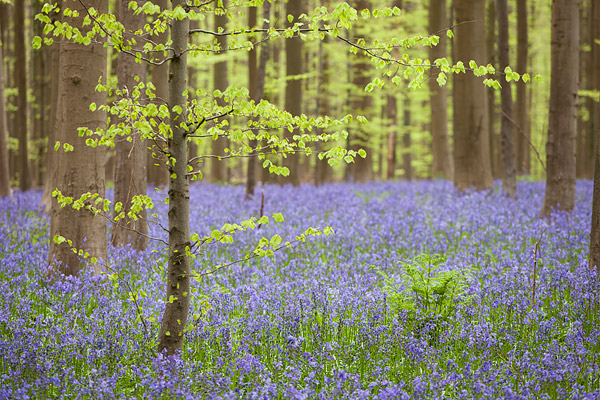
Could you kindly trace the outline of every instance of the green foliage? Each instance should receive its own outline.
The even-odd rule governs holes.
[[[401,263],[402,272],[398,281],[377,267],[373,267],[384,280],[383,291],[388,295],[387,300],[393,311],[405,310],[413,313],[418,311],[433,319],[439,318],[446,319],[454,314],[457,305],[467,303],[471,300],[466,294],[470,277],[469,271],[463,270],[452,270],[442,271],[441,268],[446,261],[446,257],[438,255],[421,254],[409,261]]]

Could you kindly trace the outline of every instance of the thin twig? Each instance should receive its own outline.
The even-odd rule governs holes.
[[[538,160],[545,171],[546,171],[546,167],[545,164],[542,159],[539,152],[535,146],[527,136],[522,129],[519,124],[510,117],[504,112],[500,106],[496,105],[496,107],[505,118],[514,125],[522,136],[524,138],[525,138],[529,145],[534,151],[536,155]]]

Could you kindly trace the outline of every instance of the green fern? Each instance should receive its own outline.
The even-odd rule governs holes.
[[[409,261],[401,263],[402,271],[399,282],[377,267],[373,267],[383,279],[383,290],[386,294],[388,303],[393,311],[397,313],[402,309],[410,312],[420,311],[431,319],[446,319],[454,314],[457,305],[471,302],[471,297],[466,295],[471,275],[469,270],[459,270],[441,271],[440,267],[446,262],[446,257],[439,255],[421,254]]]

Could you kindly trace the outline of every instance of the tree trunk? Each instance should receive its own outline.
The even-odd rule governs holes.
[[[214,64],[213,74],[214,84],[214,89],[224,91],[228,85],[228,65],[227,61],[219,61]],[[211,161],[211,178],[213,182],[219,182],[224,183],[228,181],[227,161],[214,158]],[[222,156],[226,155],[224,151],[228,143],[227,137],[223,136],[217,139],[212,141],[212,154],[218,156]],[[227,25],[227,18],[226,14],[220,15],[215,14],[214,18],[215,32],[220,28],[226,29]],[[220,49],[227,49],[227,36],[220,36],[216,39]],[[217,103],[221,106],[227,105],[223,98],[218,98]],[[226,0],[223,0],[223,8],[227,7]]]
[[[412,153],[411,146],[412,148],[411,137],[411,104],[410,97],[406,95],[403,101],[403,125],[404,131],[402,137],[402,143],[403,147],[402,151],[403,169],[404,173],[403,178],[409,181],[413,180],[412,157]]]
[[[285,40],[286,56],[286,79],[285,102],[285,109],[294,116],[302,115],[302,81],[299,76],[303,73],[303,42],[299,36]],[[295,186],[300,185],[299,154],[288,154],[283,161],[283,165],[289,169],[289,175],[285,181],[290,183]],[[299,16],[303,11],[303,0],[288,0],[287,5],[286,14],[295,17],[292,22],[287,21],[287,26],[290,27],[297,21]],[[284,136],[290,143],[294,143],[293,136],[300,133],[298,129],[295,129],[291,132],[285,128]]]
[[[187,43],[189,32],[189,18],[171,20],[171,36],[174,55],[170,63],[169,78],[169,105],[172,136],[169,140],[169,153],[171,158],[177,162],[169,162],[170,179],[169,184],[169,254],[166,297],[167,301],[160,328],[158,351],[164,351],[170,355],[182,349],[184,329],[187,323],[190,303],[190,257],[186,255],[190,245],[189,208],[189,181],[187,175],[187,146],[186,129],[180,125],[187,120],[187,110],[186,99],[183,93],[187,88]],[[172,8],[184,7],[187,0],[172,0]],[[173,113],[174,107],[181,107],[183,111],[180,115]]]
[[[471,187],[478,189],[489,189],[492,185],[492,180],[489,145],[488,117],[486,89],[481,79],[470,73],[454,75],[454,162],[455,168],[454,183],[461,191]],[[479,65],[487,63],[485,49],[485,3],[478,0],[455,0],[456,25],[455,30],[456,60],[461,60],[468,65],[468,61],[474,59]]]
[[[387,157],[387,164],[386,179],[395,179],[396,163],[397,131],[398,127],[397,110],[397,99],[395,94],[387,94],[387,101],[386,110],[388,121],[387,150],[386,159]]]
[[[8,130],[6,110],[5,97],[4,60],[3,46],[0,46],[0,198],[11,196],[9,164],[8,139]],[[4,27],[0,25],[0,30],[4,29]],[[0,19],[0,24],[2,24],[2,19]]]
[[[600,134],[598,130],[596,132],[596,143],[594,161],[594,176],[593,193],[592,210],[591,231],[590,238],[589,261],[590,268],[595,268],[597,272],[597,275],[600,279],[600,158],[599,154],[600,148],[599,144]]]
[[[257,67],[256,60],[256,49],[249,51],[249,83],[250,97],[257,105],[264,97],[264,90],[266,75],[266,68],[269,56],[269,47],[268,42],[263,42],[260,47],[261,48],[259,61]],[[252,156],[247,158],[247,171],[246,194],[247,198],[253,195],[258,171],[257,167],[256,157]],[[263,3],[263,29],[269,29],[269,20],[271,5],[270,1]],[[252,27],[256,25],[256,8],[251,6],[249,18],[249,26]],[[251,148],[256,148],[257,142],[254,138],[250,143]]]
[[[161,150],[167,144],[158,142],[158,145],[154,143],[148,143],[147,168],[148,183],[158,187],[164,187],[168,185],[169,179],[168,169],[165,163],[165,157]],[[155,93],[158,104],[166,104],[169,92],[168,85],[168,80],[169,66],[167,62],[160,65],[152,65],[150,70],[152,78],[152,82],[156,88]],[[167,43],[169,36],[168,30],[154,37],[155,43]],[[169,9],[169,4],[168,0],[153,0],[153,3],[160,6],[161,10]]]
[[[19,186],[22,192],[31,188],[31,182],[28,157],[28,129],[27,74],[27,62],[26,57],[27,49],[25,46],[25,0],[18,1],[13,5],[14,15],[14,26],[15,28],[14,41],[16,59],[15,70],[15,79],[18,91],[17,100],[17,105],[18,109],[15,122],[19,146],[18,165],[18,172]]]
[[[502,154],[503,176],[503,190],[509,197],[515,197],[516,193],[516,179],[515,148],[513,132],[513,104],[511,84],[504,79],[500,79],[502,86],[501,93],[501,108],[502,112],[501,127],[501,142]],[[508,21],[508,9],[507,0],[496,0],[498,19],[498,46],[500,71],[504,71],[509,64],[509,44]]]
[[[593,179],[594,170],[593,159],[593,131],[591,130],[595,103],[591,97],[582,97],[578,98],[577,109],[576,155],[576,179]],[[592,20],[591,15],[591,1],[582,1],[579,9],[580,27],[579,40],[579,90],[591,90],[592,86],[592,72],[591,53],[590,49],[592,49],[590,24]]]
[[[500,135],[497,129],[497,119],[498,115],[497,106],[497,90],[493,88],[487,88],[488,106],[488,121],[490,157],[492,174],[493,178],[502,178],[500,142]],[[495,0],[487,0],[487,12],[486,45],[488,62],[493,65],[497,65],[496,36],[496,11]],[[490,78],[497,78],[493,74]]]
[[[106,113],[100,110],[93,112],[89,109],[89,103],[106,104],[106,92],[99,92],[95,90],[99,77],[106,77],[107,51],[100,43],[88,46],[65,41],[60,46],[60,73],[58,92],[60,97],[57,118],[56,138],[61,144],[68,143],[75,147],[72,152],[64,152],[61,148],[55,155],[55,184],[63,195],[79,198],[84,193],[97,193],[104,198],[105,186],[105,176],[104,171],[105,151],[102,147],[92,148],[85,145],[85,137],[80,137],[77,129],[84,126],[93,131],[106,128]],[[73,242],[73,247],[88,251],[92,257],[107,261],[106,221],[102,216],[95,217],[87,210],[75,210],[69,206],[61,208],[57,202],[53,200],[52,205],[49,261],[54,263],[56,269],[67,275],[78,275],[80,268],[80,259],[66,243],[58,244],[51,239],[56,235],[60,235]],[[68,22],[85,34],[92,26],[81,26],[86,12],[78,0],[64,0],[63,5],[79,12],[79,18],[68,18]],[[107,2],[100,0],[88,0],[86,6],[95,8],[100,13],[107,13]],[[96,273],[100,268],[96,263]]]
[[[44,140],[48,140],[48,130],[50,97],[48,93],[50,85],[49,72],[49,61],[51,48],[43,45],[40,49],[32,51],[32,59],[33,73],[30,81],[33,91],[34,101],[31,105],[32,128],[35,149],[34,153],[33,168],[33,178],[34,186],[38,187],[43,185],[45,174],[49,172],[46,168],[47,163],[44,161],[47,155],[45,146],[43,146]],[[32,28],[33,35],[43,37],[43,25],[34,20]],[[34,1],[30,8],[32,17],[41,12],[43,3]]]
[[[529,109],[527,105],[527,86],[521,79],[516,85],[516,121],[520,132],[516,133],[517,149],[517,172],[522,175],[528,175],[530,172],[530,149],[529,140],[530,136]],[[521,74],[527,72],[527,63],[529,43],[528,42],[528,29],[527,0],[517,0],[517,71]]]
[[[572,210],[574,206],[575,196],[575,147],[576,125],[576,105],[578,85],[578,69],[579,59],[578,44],[579,28],[578,1],[560,0],[554,0],[552,4],[551,53],[551,74],[548,137],[546,149],[547,158],[546,185],[544,200],[541,215],[546,216],[550,215],[553,209]]]
[[[140,133],[131,125],[131,135],[128,137],[122,136],[116,146],[114,181],[115,185],[114,202],[121,202],[126,216],[113,225],[111,237],[112,246],[131,244],[134,249],[142,251],[146,249],[148,228],[146,216],[146,210],[142,210],[137,219],[127,217],[127,213],[131,206],[133,196],[146,195],[147,181],[146,161],[147,144],[142,141]],[[139,82],[145,82],[146,74],[146,65],[138,62],[131,55],[119,52],[117,62],[117,69],[118,89],[123,92],[122,97],[124,98],[131,94],[138,83],[134,78],[139,77]],[[143,13],[135,14],[133,10],[128,7],[129,1],[121,0],[119,14],[121,22],[125,30],[123,37],[125,46],[130,45],[129,41],[136,39],[131,33],[143,28],[147,18]],[[119,123],[127,124],[126,120],[118,120]]]
[[[350,99],[350,110],[353,114],[367,116],[371,108],[372,103],[371,96],[364,91],[365,86],[370,82],[371,77],[369,76],[370,64],[370,60],[363,54],[359,54],[354,57],[352,64],[352,81],[353,87]],[[354,163],[348,165],[353,180],[357,182],[365,182],[372,179],[372,160],[373,156],[369,148],[369,135],[361,124],[356,123],[354,129],[349,131],[348,141],[349,143],[349,149],[357,151],[361,148],[365,150],[367,154],[366,159],[359,156],[354,157]],[[356,0],[355,7],[359,13],[365,9],[370,9],[370,2],[367,0]],[[363,37],[359,32],[364,31],[364,24],[356,22],[354,35],[356,38]]]
[[[319,41],[319,71],[317,91],[317,115],[322,116],[329,115],[330,77],[330,59],[326,45],[329,43],[329,37],[325,36],[323,40]],[[319,159],[318,152],[324,150],[322,142],[316,142],[317,152],[315,164],[316,168],[315,175],[315,183],[317,186],[328,182],[331,178],[331,168],[326,158]],[[323,133],[323,129],[318,129],[319,134]]]
[[[453,162],[450,150],[448,133],[447,100],[447,91],[446,86],[440,86],[437,82],[434,75],[429,81],[430,95],[432,147],[433,162],[432,171],[434,178],[438,178],[453,179]],[[432,62],[439,58],[447,57],[447,45],[446,36],[443,31],[448,25],[448,20],[446,16],[446,0],[430,0],[429,7],[429,32],[438,34],[440,38],[438,45],[429,49],[429,57]],[[434,74],[440,73],[438,69],[432,69]]]
[[[600,0],[591,0],[591,62],[590,81],[592,90],[600,91]],[[592,102],[590,98],[591,110],[591,127],[590,132],[588,135],[588,151],[595,148],[595,145],[598,141],[598,132],[600,132],[600,104]],[[596,160],[598,157],[596,152],[593,157]]]
[[[40,206],[46,213],[51,214],[52,198],[52,193],[55,188],[55,173],[54,162],[56,155],[54,148],[56,139],[58,103],[59,99],[58,84],[60,77],[59,61],[60,51],[60,41],[56,41],[49,47],[49,74],[50,78],[49,95],[50,99],[48,125],[48,140],[46,152],[46,172],[44,180],[44,188],[42,197],[40,202]],[[60,20],[60,13],[54,11],[50,16],[54,22]],[[62,0],[56,2],[60,9],[62,6]]]

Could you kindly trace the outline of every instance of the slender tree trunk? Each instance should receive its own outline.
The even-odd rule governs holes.
[[[58,88],[58,84],[60,77],[59,63],[60,49],[60,41],[55,41],[49,48],[49,77],[50,75],[49,95],[50,99],[48,125],[48,140],[46,152],[46,170],[43,194],[40,202],[40,206],[46,213],[51,214],[52,197],[52,193],[55,188],[55,175],[54,160],[56,156],[56,151],[54,150],[57,126],[57,117],[59,97]],[[54,22],[60,20],[60,13],[54,12],[50,16]],[[60,9],[62,6],[62,0],[55,2]]]
[[[600,0],[591,0],[591,63],[591,69],[589,78],[591,85],[591,90],[600,91]],[[598,143],[598,139],[600,130],[600,104],[593,102],[590,98],[591,118],[591,124],[590,131],[588,135],[588,155],[590,150],[595,148],[595,143]],[[593,157],[596,160],[598,157],[596,152]]]
[[[521,131],[516,134],[517,142],[517,168],[519,174],[526,175],[530,174],[530,147],[529,142],[530,136],[529,109],[527,105],[527,86],[524,82],[520,81],[516,84],[516,121]],[[527,69],[528,50],[529,46],[528,37],[528,29],[527,0],[517,0],[517,71],[521,74],[525,73]]]
[[[448,128],[447,103],[447,91],[446,86],[440,86],[434,76],[429,80],[430,96],[432,148],[433,161],[432,172],[434,178],[440,177],[447,179],[453,179],[453,162],[449,142]],[[437,33],[440,38],[438,45],[429,49],[429,57],[432,62],[439,58],[447,57],[447,45],[446,36],[443,31],[448,25],[448,20],[446,14],[446,0],[430,0],[429,7],[429,33]],[[434,74],[439,73],[439,69],[433,69]]]
[[[286,40],[285,44],[286,48],[286,79],[285,102],[285,110],[296,116],[302,114],[302,105],[303,101],[302,96],[302,81],[299,76],[303,73],[303,41],[298,37],[294,37]],[[289,177],[285,180],[295,186],[300,185],[299,154],[288,154],[282,164],[289,169]],[[299,16],[303,11],[303,0],[288,0],[287,5],[286,14],[294,17],[293,21],[287,23],[288,27],[292,26],[297,21]],[[290,143],[294,143],[293,136],[299,134],[299,129],[294,129],[292,133],[287,128],[284,132],[284,136]]]
[[[256,66],[256,50],[254,49],[249,52],[249,79],[250,97],[258,104],[264,97],[264,90],[266,75],[266,68],[269,56],[269,46],[267,42],[263,42],[260,47],[261,48],[258,66]],[[256,157],[248,157],[247,164],[246,198],[253,195],[258,171]],[[268,29],[271,3],[266,1],[263,5],[263,29]],[[256,8],[250,8],[249,24],[250,28],[256,25]],[[251,148],[256,148],[258,143],[254,138],[250,142]]]
[[[398,122],[397,113],[397,99],[395,94],[387,94],[387,102],[386,109],[388,121],[387,150],[386,159],[387,157],[387,164],[386,179],[395,179],[396,163],[396,155]]]
[[[600,142],[599,144],[600,134],[597,129],[595,141],[596,142],[594,162],[594,176],[593,193],[592,208],[591,231],[590,238],[589,261],[590,268],[596,269],[598,278],[600,278],[600,158],[599,154],[600,148]]]
[[[11,196],[9,164],[8,139],[8,128],[6,115],[5,92],[4,65],[4,52],[3,46],[0,46],[0,198]],[[0,25],[4,22],[0,19]],[[0,30],[5,27],[0,26]]]
[[[169,175],[165,157],[161,150],[166,147],[166,143],[152,143],[148,143],[147,168],[148,183],[158,187],[164,187],[168,185],[169,179]],[[169,66],[167,62],[160,65],[151,65],[152,82],[156,88],[155,93],[158,104],[166,104],[168,97],[168,80]],[[169,36],[168,30],[153,38],[158,43],[167,43]],[[160,6],[161,10],[169,9],[169,0],[153,0],[154,4]]]
[[[329,41],[327,36],[325,36],[324,40],[319,41],[319,71],[317,91],[317,114],[320,116],[324,116],[329,114],[330,78],[330,59],[327,47],[326,46]],[[320,159],[317,154],[315,163],[316,167],[315,176],[315,181],[316,185],[322,185],[330,180],[331,169],[326,158]],[[317,151],[323,151],[324,149],[323,143],[316,141]],[[317,133],[323,133],[323,129],[319,129]]]
[[[33,167],[33,178],[34,186],[38,187],[43,185],[44,177],[47,172],[45,159],[47,155],[46,148],[43,144],[44,140],[48,138],[48,115],[50,101],[48,93],[50,84],[49,75],[49,61],[51,49],[47,46],[44,46],[39,49],[32,51],[32,66],[33,72],[30,80],[33,91],[34,101],[31,105],[32,129],[35,149],[34,154]],[[34,21],[32,16],[33,25],[32,30],[33,35],[43,37],[43,25],[36,21]],[[32,10],[31,14],[35,15],[41,12],[43,3],[35,0],[29,9]]]
[[[175,18],[171,23],[171,36],[174,55],[170,63],[169,78],[169,105],[172,136],[169,140],[169,153],[171,158],[177,162],[169,162],[170,179],[169,184],[169,255],[167,279],[167,291],[166,296],[167,302],[161,324],[158,351],[164,351],[170,355],[182,349],[184,329],[187,323],[190,303],[190,258],[186,254],[190,246],[189,212],[190,208],[189,181],[187,175],[187,145],[186,130],[180,125],[187,120],[187,107],[184,92],[187,88],[187,42],[189,34],[189,19],[185,18],[180,20]],[[184,7],[187,0],[172,0],[172,8]],[[183,111],[180,115],[173,113],[174,107],[181,107]]]
[[[406,95],[403,101],[403,128],[402,143],[403,147],[402,151],[403,167],[404,173],[403,178],[408,181],[413,180],[412,157],[412,153],[411,146],[412,148],[411,133],[411,104],[410,97]]]
[[[350,101],[350,106],[351,112],[357,115],[363,115],[367,117],[372,105],[372,98],[363,90],[370,81],[369,71],[370,67],[370,60],[362,54],[358,54],[354,58],[352,65],[352,77],[353,91]],[[365,182],[372,179],[373,171],[372,160],[373,156],[369,147],[369,135],[361,124],[357,124],[353,132],[349,132],[348,140],[350,144],[349,149],[357,151],[361,148],[365,150],[367,154],[366,159],[356,155],[354,163],[347,165],[355,182]],[[370,2],[367,0],[356,0],[355,4],[355,8],[360,12],[365,9],[370,9]],[[363,31],[363,25],[359,23],[355,25],[355,36],[361,36],[358,32]]]
[[[102,111],[90,112],[89,103],[106,104],[106,92],[99,92],[95,90],[99,77],[106,77],[107,52],[100,43],[88,46],[64,41],[60,49],[60,74],[58,92],[60,97],[57,118],[56,140],[71,144],[75,149],[70,152],[59,151],[55,155],[55,183],[63,195],[79,198],[84,193],[98,193],[100,197],[104,197],[105,185],[105,175],[104,170],[105,152],[101,147],[92,148],[85,145],[85,137],[79,137],[78,128],[84,126],[93,131],[106,128],[106,113]],[[106,220],[100,216],[94,217],[92,213],[85,210],[75,210],[70,207],[61,207],[55,200],[52,204],[49,259],[59,271],[68,275],[78,275],[80,268],[80,260],[66,243],[58,244],[51,239],[56,235],[60,235],[72,241],[75,248],[87,250],[91,256],[106,261],[107,252],[106,229]],[[86,12],[78,0],[64,0],[63,5],[79,12],[79,18],[68,18],[68,22],[85,34],[92,26],[81,26]],[[100,13],[107,13],[107,2],[100,0],[88,0],[86,6],[95,8]],[[100,272],[97,264],[95,272]]]
[[[454,75],[454,164],[455,168],[454,183],[461,191],[471,187],[478,189],[486,189],[492,187],[492,180],[489,145],[489,133],[486,89],[481,78],[476,77],[471,73]],[[457,25],[455,29],[456,39],[456,60],[461,60],[468,64],[468,60],[474,59],[478,64],[486,64],[485,39],[485,2],[478,0],[455,0],[456,21]]]
[[[253,47],[248,53],[248,81],[249,97],[256,102],[258,73],[257,56],[257,48]],[[249,199],[253,196],[256,183],[256,161],[254,156],[247,158],[246,171],[245,199]],[[257,7],[250,6],[248,10],[248,28],[253,29],[257,24]],[[257,139],[249,139],[249,145],[253,150],[257,145]],[[255,36],[251,39],[255,40]]]
[[[502,86],[501,95],[501,107],[502,111],[501,128],[501,142],[502,154],[503,176],[503,189],[506,194],[511,197],[515,197],[516,193],[516,177],[515,148],[513,132],[513,104],[511,84],[504,79],[501,79]],[[508,9],[507,0],[496,0],[498,19],[498,41],[499,61],[500,71],[504,71],[509,64],[509,44],[508,21]]]
[[[19,186],[22,192],[30,189],[31,185],[28,156],[28,133],[27,78],[27,66],[25,40],[25,0],[18,1],[14,4],[15,44],[15,53],[16,57],[15,72],[15,78],[18,92],[17,101],[18,111],[16,115],[17,118],[15,122],[16,126],[19,145],[18,168],[19,174]]]
[[[130,125],[131,133],[130,137],[122,137],[116,148],[114,181],[115,185],[114,201],[122,203],[125,217],[112,227],[111,240],[113,246],[131,244],[134,249],[142,251],[146,249],[148,228],[145,209],[141,211],[138,218],[134,219],[126,216],[132,204],[133,196],[146,195],[147,181],[146,161],[147,144],[142,141],[140,133]],[[135,58],[121,51],[118,55],[117,67],[118,89],[122,91],[122,98],[125,98],[131,94],[138,83],[135,78],[139,78],[139,82],[145,82],[146,74],[146,64],[136,63]],[[133,10],[129,8],[127,0],[121,0],[119,14],[121,22],[125,28],[124,37],[125,46],[130,45],[130,41],[136,39],[132,33],[142,28],[146,22],[146,17],[143,13],[135,14]],[[122,120],[118,122],[127,125],[127,121]]]
[[[576,179],[586,179],[593,178],[593,150],[590,146],[593,141],[591,127],[592,126],[594,102],[590,97],[579,97],[577,105],[577,120],[576,145]],[[591,31],[590,26],[591,20],[591,1],[581,1],[579,11],[580,24],[579,43],[579,90],[591,90],[592,85],[591,80],[592,76],[591,53]]]
[[[227,61],[220,61],[215,63],[213,71],[214,89],[224,91],[228,85],[228,65]],[[213,182],[219,182],[223,183],[228,181],[227,161],[214,158],[211,161],[211,178]],[[228,141],[227,137],[220,137],[212,142],[212,155],[222,156],[226,155],[224,150],[227,146]],[[215,31],[221,28],[226,29],[227,25],[227,18],[226,14],[219,15],[215,14],[214,21]],[[218,44],[221,49],[227,49],[227,36],[221,36],[216,39]],[[225,106],[226,102],[220,97],[216,102],[221,106]],[[227,7],[226,0],[223,0],[223,7]]]
[[[546,187],[541,216],[549,216],[553,209],[570,210],[574,208],[575,194],[575,147],[576,125],[576,105],[578,85],[578,73],[579,57],[578,46],[579,29],[578,0],[554,0],[552,4],[551,57],[551,78],[548,138],[546,149],[547,158]]]
[[[282,107],[280,94],[281,90],[284,86],[280,78],[283,75],[281,69],[281,48],[284,42],[280,41],[275,41],[269,43],[270,49],[270,55],[272,55],[272,74],[267,77],[267,81],[275,81],[282,84],[278,84],[276,89],[267,91],[265,93],[265,99],[278,107]],[[282,27],[281,19],[286,20],[286,18],[281,16],[285,13],[285,2],[275,2],[272,6],[273,14],[270,19],[276,27]],[[262,184],[277,182],[278,177],[271,175],[268,169],[262,168],[260,177]],[[271,158],[271,161],[276,164],[281,161],[277,158]]]
[[[502,178],[500,142],[500,134],[497,130],[497,120],[498,116],[497,105],[497,90],[492,88],[487,88],[488,108],[487,112],[488,116],[489,143],[491,167],[493,178]],[[496,38],[496,9],[495,0],[487,0],[487,12],[486,45],[488,62],[493,65],[497,65],[498,58],[496,48],[497,41]],[[498,76],[488,76],[493,79]]]

